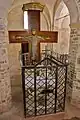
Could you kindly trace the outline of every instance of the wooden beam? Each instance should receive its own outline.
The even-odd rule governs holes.
[[[26,35],[27,37],[32,35],[30,31],[10,31],[8,32],[9,34],[9,43],[26,43],[29,41],[25,40]],[[58,32],[50,31],[40,31],[38,32],[37,30],[36,35],[39,36],[40,36],[45,39],[45,41],[41,40],[40,42],[52,42],[57,43],[58,37]]]

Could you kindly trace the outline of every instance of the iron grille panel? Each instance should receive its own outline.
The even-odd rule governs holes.
[[[65,105],[65,98],[66,90],[66,86],[67,72],[67,66],[60,63],[60,65],[54,61],[51,60],[47,58],[44,59],[44,60],[33,66],[24,67],[24,72],[23,76],[24,76],[22,80],[25,81],[24,84],[23,83],[25,89],[23,89],[24,101],[24,110],[25,116],[35,116],[40,115],[51,114],[64,111]]]

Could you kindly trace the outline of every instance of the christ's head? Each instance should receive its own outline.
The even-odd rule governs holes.
[[[36,30],[34,29],[31,30],[32,34],[32,35],[36,35]]]

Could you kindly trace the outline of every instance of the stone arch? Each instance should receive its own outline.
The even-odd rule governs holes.
[[[70,23],[75,23],[79,21],[79,13],[78,6],[75,1],[76,0],[63,0],[63,1],[67,7],[69,11],[70,15]],[[57,9],[61,1],[62,0],[57,0],[54,7],[53,12],[53,27],[54,25],[54,17]]]
[[[70,26],[69,28],[70,22],[70,17],[69,12],[64,2],[63,1],[59,1],[57,4],[57,5],[54,18],[54,25],[53,30],[57,30],[58,32],[58,42],[56,46],[56,52],[63,54],[68,54],[69,52],[69,48],[70,34]]]
[[[44,18],[46,22],[46,25],[48,26],[46,26],[48,31],[49,29],[50,31],[50,27],[46,16],[43,12],[42,15]]]
[[[54,29],[54,17],[57,9],[61,1],[62,0],[57,0],[55,3],[54,7],[53,8],[53,18],[52,25],[52,29]]]
[[[47,6],[45,7],[43,12],[44,16],[46,16],[47,21],[49,28],[50,31],[51,29],[51,18],[49,10]]]
[[[44,4],[45,6],[42,14],[43,14],[45,20],[47,25],[48,30],[51,30],[51,18],[49,10],[46,4],[44,2],[40,4]],[[15,1],[15,0],[14,1],[11,7],[8,12],[8,14],[13,10],[19,6],[21,6],[26,3],[26,1],[25,0],[19,3],[15,4],[14,5]],[[27,2],[27,3],[31,1],[27,0]]]
[[[75,1],[76,0],[63,0],[67,7],[69,11],[70,15],[70,23],[75,23],[79,21],[79,14],[77,5]]]
[[[61,1],[58,5],[55,12],[54,17],[54,25],[55,23],[55,18],[56,20],[57,21],[61,21],[60,25],[62,23],[63,19],[64,19],[69,16],[70,16],[69,13],[69,11],[67,7],[63,1]]]

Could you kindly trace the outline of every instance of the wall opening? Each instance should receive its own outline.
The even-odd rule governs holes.
[[[53,45],[57,47],[54,47],[56,52],[60,53],[61,54],[68,54],[69,52],[69,47],[70,33],[70,26],[69,28],[70,22],[70,17],[68,9],[63,1],[59,4],[59,5],[56,11],[54,19],[54,30],[57,30],[58,32],[58,43],[55,45]]]
[[[24,29],[28,29],[28,12],[26,11],[24,11]]]

